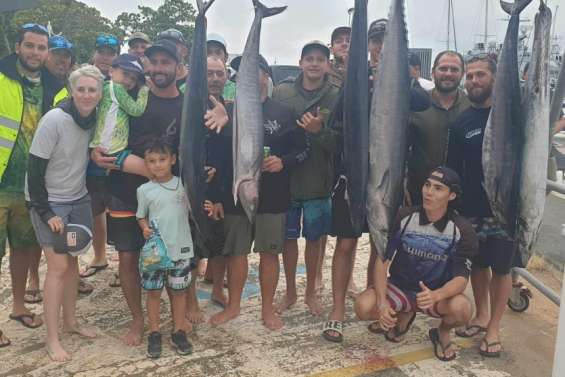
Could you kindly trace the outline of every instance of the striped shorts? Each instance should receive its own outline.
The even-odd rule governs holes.
[[[438,303],[435,303],[431,308],[424,310],[418,309],[416,301],[416,296],[418,292],[404,291],[389,282],[387,285],[386,297],[389,304],[395,312],[419,312],[435,318],[441,318],[442,316],[438,311]]]

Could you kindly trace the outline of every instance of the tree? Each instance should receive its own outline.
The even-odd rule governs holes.
[[[4,25],[4,32],[13,47],[18,26],[27,23],[33,22],[46,25],[50,22],[55,34],[62,34],[74,44],[76,57],[78,62],[88,62],[93,53],[96,36],[101,33],[112,33],[120,38],[124,37],[124,32],[116,27],[109,19],[102,17],[99,11],[95,8],[76,0],[40,0],[40,6],[36,8],[20,11],[5,17],[7,21]],[[1,40],[0,55],[4,55],[8,52]]]
[[[163,4],[156,9],[144,6],[138,6],[139,13],[129,13],[125,12],[119,15],[116,20],[115,25],[125,31],[129,34],[135,31],[140,31],[146,33],[151,39],[155,39],[159,32],[172,28],[179,30],[184,36],[187,41],[191,41],[194,28],[194,24],[196,12],[193,6],[185,0],[165,0]]]

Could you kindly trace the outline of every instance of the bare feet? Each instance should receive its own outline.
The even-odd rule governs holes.
[[[305,297],[305,302],[306,304],[309,308],[311,313],[316,316],[321,314],[323,310],[323,309],[317,295],[316,295],[309,297]]]
[[[218,326],[227,322],[235,318],[240,315],[240,310],[238,309],[236,310],[234,309],[227,308],[223,310],[222,311],[215,314],[210,318],[209,322],[211,326]]]
[[[296,303],[297,299],[296,295],[290,296],[286,292],[282,300],[278,302],[276,306],[275,311],[280,314],[289,309]]]
[[[198,264],[198,276],[201,277],[205,276],[207,268],[207,260],[202,259],[204,260],[200,260]]]
[[[123,343],[128,346],[136,346],[140,345],[142,341],[143,329],[144,325],[143,320],[134,320],[131,324],[127,334],[121,338]]]
[[[71,356],[68,352],[64,350],[60,343],[58,341],[51,343],[46,343],[46,349],[49,356],[52,360],[52,361],[59,362],[66,362],[71,360]]]
[[[73,334],[77,334],[84,337],[89,338],[96,338],[97,334],[95,330],[90,328],[82,327],[77,324],[76,324],[72,326],[63,326],[63,332]]]
[[[186,319],[192,324],[197,324],[202,323],[205,321],[205,317],[199,307],[189,307],[191,308],[187,308]]]
[[[214,294],[216,293],[212,292],[210,301],[215,304],[220,306],[224,308],[228,305],[228,298],[224,293],[222,289],[219,294]]]
[[[262,313],[262,317],[264,326],[268,329],[273,331],[281,329],[284,325],[280,318],[279,318],[274,310],[263,310]]]

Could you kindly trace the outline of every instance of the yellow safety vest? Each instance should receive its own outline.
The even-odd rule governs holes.
[[[54,98],[53,103],[53,107],[57,106],[60,102],[68,98],[70,96],[66,87],[63,87],[56,95]]]
[[[4,175],[18,135],[22,121],[24,104],[23,93],[22,88],[20,83],[0,73],[0,182]]]

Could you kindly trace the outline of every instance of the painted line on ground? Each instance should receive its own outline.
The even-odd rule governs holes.
[[[425,347],[427,348],[382,358],[376,356],[370,361],[356,365],[313,374],[309,377],[355,377],[364,374],[377,372],[399,367],[405,365],[434,358],[435,358],[433,347]],[[460,339],[455,342],[460,349],[466,349],[471,347],[476,343],[471,339]]]

